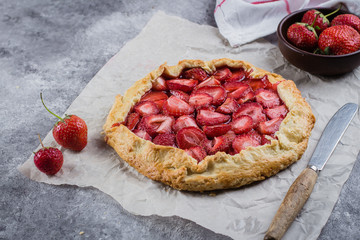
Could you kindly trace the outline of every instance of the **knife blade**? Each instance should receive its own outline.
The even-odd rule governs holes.
[[[307,166],[290,187],[285,197],[271,223],[265,235],[264,240],[277,240],[282,238],[310,196],[317,179],[319,173],[324,167],[347,128],[354,117],[358,109],[358,105],[354,103],[348,103],[343,106],[335,113],[326,126]]]

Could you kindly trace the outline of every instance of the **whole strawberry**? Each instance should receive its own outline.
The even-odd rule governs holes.
[[[310,10],[307,11],[303,16],[301,22],[306,23],[312,26],[315,30],[317,34],[319,34],[324,30],[330,26],[330,23],[327,17],[328,17],[334,14],[341,9],[339,8],[334,11],[326,15],[325,15],[319,11],[314,9]]]
[[[337,55],[341,55],[351,53],[356,51],[360,49],[360,34],[353,28],[349,26],[345,25],[335,25],[337,26],[332,26],[323,31],[320,35],[318,45],[320,49],[324,54]]]
[[[331,26],[342,25],[347,25],[352,27],[360,33],[360,21],[359,17],[356,16],[352,14],[343,14],[336,16],[331,22]]]
[[[308,24],[304,23],[294,23],[288,28],[287,35],[288,40],[297,47],[303,50],[308,51],[313,51],[317,46],[318,41],[318,37],[313,27]]]
[[[60,119],[55,125],[53,129],[53,136],[57,143],[65,148],[75,151],[80,151],[87,146],[87,134],[88,130],[85,121],[79,117],[75,115],[65,115],[65,118],[62,118],[55,114],[50,111],[45,105],[42,98],[42,94],[40,92],[40,97],[42,102],[44,106],[51,114]]]
[[[61,168],[63,164],[63,155],[61,151],[59,149],[50,147],[44,147],[39,135],[40,142],[43,148],[39,150],[35,153],[34,158],[34,163],[37,168],[42,172],[49,175],[53,175],[57,173]]]

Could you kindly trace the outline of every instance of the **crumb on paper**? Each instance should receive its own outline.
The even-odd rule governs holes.
[[[81,231],[80,230],[79,235],[83,235],[84,233],[85,232]]]

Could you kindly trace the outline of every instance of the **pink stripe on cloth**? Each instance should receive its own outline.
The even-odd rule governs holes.
[[[214,14],[216,12],[219,7],[221,7],[221,5],[227,0],[223,0],[220,4],[217,5],[214,11]]]

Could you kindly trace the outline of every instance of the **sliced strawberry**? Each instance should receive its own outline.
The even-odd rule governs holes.
[[[187,153],[188,154],[199,162],[203,160],[207,155],[207,154],[203,147],[197,146],[195,146],[188,149],[185,149],[185,150]]]
[[[199,88],[206,86],[220,86],[221,84],[221,82],[220,81],[216,79],[212,76],[213,77],[210,77],[196,86],[194,89],[194,91]]]
[[[244,81],[244,83],[246,83],[250,85],[253,90],[254,91],[258,90],[257,89],[269,87],[270,85],[270,83],[266,74],[264,77],[260,78],[251,78]]]
[[[161,91],[166,91],[167,89],[166,80],[162,77],[161,76],[157,78],[152,84],[152,90]]]
[[[261,135],[258,131],[254,130],[252,130],[246,134],[255,140],[259,142],[261,142]]]
[[[193,127],[197,127],[198,129],[198,126],[196,122],[194,117],[192,116],[186,115],[182,115],[184,116],[181,116],[176,120],[174,126],[173,124],[173,129],[176,134],[179,130],[183,128],[192,126]]]
[[[246,115],[250,116],[253,120],[253,128],[254,128],[260,123],[258,122],[262,122],[266,121],[266,116],[263,112],[263,110],[262,106],[258,103],[253,102],[249,102],[241,105],[237,112],[236,111],[233,115],[233,119],[235,119],[239,117],[241,115]]]
[[[189,98],[190,98],[189,94],[186,93],[182,91],[178,90],[170,90],[170,93],[176,97],[188,103],[189,102]]]
[[[233,149],[238,153],[242,150],[246,149],[248,147],[255,147],[260,145],[260,142],[256,140],[256,139],[251,136],[250,136],[247,134],[243,134],[236,137],[232,144]]]
[[[280,83],[281,82],[271,83],[269,81],[268,87],[267,85],[266,89],[269,89],[277,92],[277,87]]]
[[[245,115],[241,115],[235,119],[234,118],[231,124],[232,128],[232,129],[236,134],[240,134],[248,132],[252,129],[253,125],[253,119],[249,116]]]
[[[172,90],[180,90],[186,92],[191,92],[198,83],[198,81],[197,80],[189,79],[173,79],[171,80],[167,80],[166,83],[169,89]]]
[[[220,81],[224,81],[232,76],[232,74],[229,68],[225,67],[219,69],[213,74],[214,78],[215,78]]]
[[[164,113],[169,115],[178,117],[184,115],[188,115],[194,112],[194,108],[184,101],[174,96],[170,96],[167,101],[164,105],[163,107],[163,111]]]
[[[233,72],[231,77],[225,80],[227,82],[239,82],[244,80],[246,76],[245,73],[246,72],[242,69],[238,69]]]
[[[238,104],[242,104],[246,102],[251,101],[255,99],[255,94],[251,89],[251,91],[247,93],[247,94],[242,97],[240,97],[237,101]]]
[[[194,79],[199,81],[203,81],[208,77],[206,72],[201,68],[193,68],[188,70],[187,70],[183,73],[183,77],[187,79]]]
[[[232,98],[227,98],[223,104],[216,109],[216,111],[222,113],[226,114],[230,114],[237,111],[239,107],[238,103]]]
[[[151,141],[151,137],[146,131],[137,129],[138,130],[134,130],[133,133],[139,137],[144,139],[147,140]]]
[[[271,140],[273,139],[277,139],[275,138],[271,135],[261,135],[261,145],[267,144],[271,144]]]
[[[130,131],[131,129],[131,131],[135,129],[140,120],[140,114],[136,112],[132,112],[134,113],[129,114],[126,120],[126,126]]]
[[[153,140],[153,143],[158,145],[169,146],[176,147],[175,140],[175,135],[171,133],[163,133],[165,134],[160,134],[156,136]]]
[[[210,106],[213,100],[213,97],[206,93],[196,92],[190,95],[189,104],[194,107],[196,108]]]
[[[186,149],[197,146],[201,146],[201,144],[206,138],[206,136],[204,132],[198,128],[194,127],[185,127],[178,131],[177,135],[176,133],[176,137],[177,145],[182,149]]]
[[[233,141],[235,138],[235,134],[231,133],[220,136],[217,137],[216,136],[212,142],[212,146],[209,150],[209,155],[212,155],[220,151],[224,152],[228,152],[231,150],[231,146]]]
[[[226,134],[230,129],[231,131],[231,125],[229,124],[221,124],[217,125],[209,126],[204,126],[203,129],[204,133],[210,138],[220,136]]]
[[[203,125],[209,126],[221,124],[225,123],[229,121],[231,117],[229,115],[225,115],[217,112],[209,111],[211,110],[199,109],[198,112],[196,119],[199,124],[205,126]]]
[[[139,129],[144,130],[152,136],[162,133],[171,133],[172,131],[172,127],[175,121],[173,117],[160,114],[156,114],[158,115],[152,115],[144,117],[141,122],[140,122],[138,127]]]
[[[164,99],[165,100],[161,100],[155,101],[154,102],[158,107],[160,110],[161,111],[163,107],[163,105],[168,101]]]
[[[251,91],[252,91],[251,87],[247,84],[238,82],[227,82],[229,83],[225,83],[224,86],[227,91],[229,91],[228,96],[233,98],[236,100],[242,97],[243,97]]]
[[[278,117],[280,118],[275,118],[268,121],[263,122],[259,123],[258,130],[260,133],[265,134],[272,134],[278,131],[281,123],[283,119],[284,118]]]
[[[166,93],[165,92],[157,91],[147,91],[149,92],[145,93],[140,100],[141,101],[151,101],[155,102],[159,100],[166,100],[168,97]]]
[[[211,106],[203,106],[197,109],[197,111],[202,110],[208,110],[214,112],[216,111],[216,108],[214,106],[210,105]]]
[[[255,93],[255,97],[257,102],[259,102],[262,106],[266,108],[271,108],[280,105],[281,101],[277,93],[271,90],[263,89],[258,89]]]
[[[206,93],[213,97],[213,99],[212,104],[217,106],[223,103],[227,96],[226,90],[223,87],[219,86],[205,86],[195,90],[193,93]]]
[[[281,105],[279,106],[278,106],[271,108],[264,109],[265,114],[266,114],[269,119],[275,119],[273,118],[283,117],[283,118],[287,115],[288,111],[287,107],[285,105]]]
[[[159,107],[153,102],[151,101],[143,101],[139,103],[134,107],[134,110],[142,116],[146,116],[151,115],[158,114],[160,111]]]

